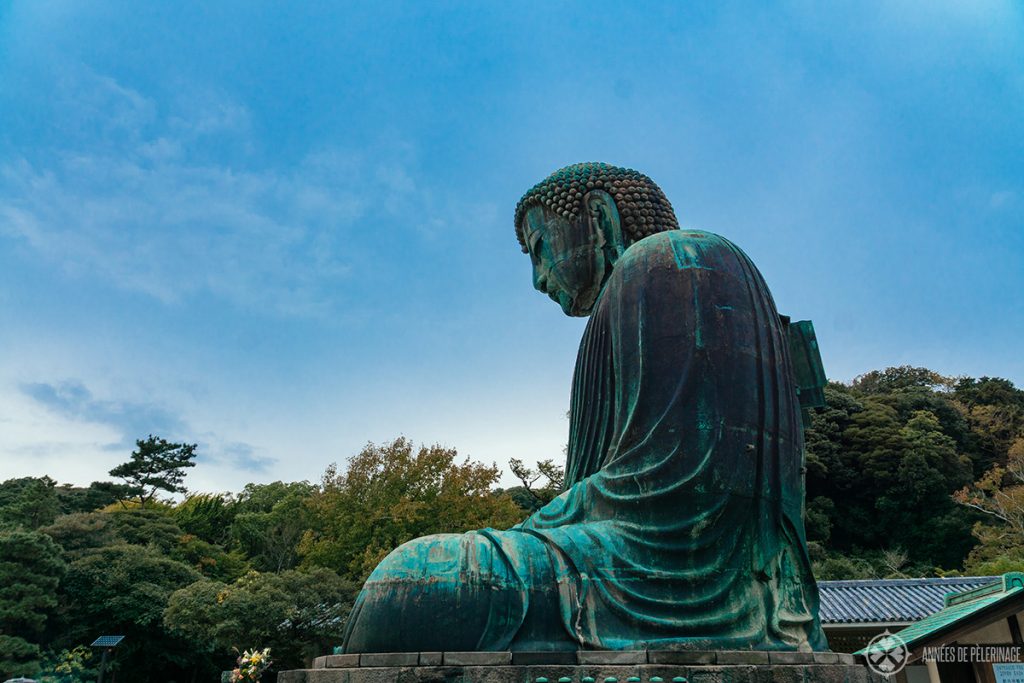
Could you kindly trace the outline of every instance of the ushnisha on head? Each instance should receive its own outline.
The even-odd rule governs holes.
[[[557,301],[568,316],[588,316],[618,256],[633,243],[655,233],[679,228],[672,206],[659,187],[648,177],[636,171],[595,162],[569,165],[555,172],[529,190],[517,204],[515,215],[516,234],[524,253],[530,254],[533,263],[534,287]]]

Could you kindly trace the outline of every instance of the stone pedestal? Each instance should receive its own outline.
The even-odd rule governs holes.
[[[883,678],[871,672],[859,659],[847,654],[745,651],[650,651],[517,652],[440,652],[334,655],[316,658],[313,669],[286,671],[279,674],[277,683],[881,683]]]

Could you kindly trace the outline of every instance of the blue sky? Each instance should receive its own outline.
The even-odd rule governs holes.
[[[309,2],[88,2],[0,2],[0,478],[44,474],[79,484],[102,478],[149,432],[200,443],[200,464],[187,479],[193,489],[236,490],[249,481],[312,479],[368,442],[404,436],[446,444],[484,462],[562,457],[572,365],[583,324],[531,289],[529,260],[519,252],[511,224],[515,202],[528,187],[562,165],[595,159],[642,170],[663,187],[684,226],[712,230],[740,244],[761,268],[783,313],[815,322],[829,377],[846,381],[867,370],[900,364],[923,365],[947,374],[994,375],[1024,383],[1024,9],[1012,2],[781,3],[768,10],[761,3]]]

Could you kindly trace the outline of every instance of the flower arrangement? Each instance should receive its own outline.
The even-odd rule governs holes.
[[[232,672],[231,679],[232,683],[256,683],[260,680],[262,675],[272,663],[269,647],[262,650],[253,649],[242,652],[237,659],[237,666]]]

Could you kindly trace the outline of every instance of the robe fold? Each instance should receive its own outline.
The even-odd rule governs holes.
[[[368,620],[416,621],[415,606],[446,599],[484,615],[465,644],[476,649],[542,649],[545,642],[553,648],[626,649],[667,646],[701,649],[827,650],[818,617],[818,596],[807,556],[802,513],[803,433],[785,329],[763,278],[746,255],[728,240],[707,232],[673,230],[652,235],[632,245],[616,263],[601,292],[582,339],[573,381],[565,491],[514,529],[428,537],[399,548],[370,578],[351,618],[345,651],[384,647],[364,634]],[[487,556],[486,581],[463,563],[459,572],[446,574],[422,559],[430,554],[456,564],[470,557]],[[416,638],[398,643],[400,649],[428,649]],[[466,586],[489,582],[493,589],[466,594]],[[426,583],[444,583],[444,574],[454,588],[429,591]]]

